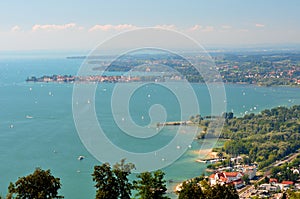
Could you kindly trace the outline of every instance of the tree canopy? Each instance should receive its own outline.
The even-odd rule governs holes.
[[[134,167],[134,165],[129,163],[125,165],[125,161],[124,159],[119,163],[115,164],[113,168],[107,163],[105,163],[100,166],[95,166],[94,168],[93,179],[96,183],[95,187],[97,188],[96,197],[96,199],[115,199],[119,198],[124,199],[130,199],[131,193],[132,188],[133,188],[132,184],[128,179],[128,177],[131,173],[131,171]]]
[[[225,119],[225,124],[220,138],[230,139],[226,141],[222,150],[228,154],[235,156],[240,154],[244,154],[249,158],[247,162],[257,162],[259,165],[259,169],[264,168],[276,161],[300,149],[300,106],[296,105],[289,108],[285,107],[278,107],[264,110],[260,113],[256,114],[252,113],[240,118],[235,117],[230,119],[229,118]]]
[[[53,176],[51,174],[50,170],[46,170],[46,171],[39,168],[37,168],[34,172],[34,173],[24,177],[19,178],[15,183],[10,183],[8,190],[8,193],[7,198],[10,199],[14,198],[17,199],[46,199],[63,198],[63,196],[59,196],[57,191],[61,188],[60,179]]]
[[[193,180],[183,182],[181,188],[181,189],[178,193],[178,199],[195,199],[204,198],[204,194],[201,188],[201,186],[198,180],[195,179],[191,179]]]
[[[167,198],[169,197],[165,196],[167,189],[166,185],[166,181],[164,179],[164,172],[160,170],[158,170],[152,173],[148,172],[146,172],[142,173],[138,175],[137,176],[138,180],[134,181],[135,189],[139,192],[135,195],[140,199],[169,199]]]
[[[178,193],[178,199],[218,199],[222,198],[227,199],[238,199],[239,197],[237,192],[233,185],[222,185],[218,184],[214,186],[210,186],[208,182],[205,180],[196,179],[192,179],[183,183],[181,189]]]

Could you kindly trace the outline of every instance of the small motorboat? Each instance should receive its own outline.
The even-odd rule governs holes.
[[[79,156],[78,159],[79,160],[81,161],[82,160],[86,157],[83,156]]]

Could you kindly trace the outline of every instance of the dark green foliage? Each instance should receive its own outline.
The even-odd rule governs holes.
[[[250,184],[250,181],[249,176],[250,175],[246,174],[242,176],[242,179],[246,185]]]
[[[291,189],[287,190],[287,191],[286,195],[290,196],[287,198],[292,199],[299,199],[300,197],[300,192],[298,191],[293,191]]]
[[[231,185],[222,185],[218,184],[214,186],[213,186],[209,189],[204,192],[205,196],[205,199],[239,199],[239,196],[235,188]]]
[[[228,112],[230,113],[224,112],[226,113],[223,113],[222,117],[224,117],[226,119],[232,119],[234,115],[233,112]]]
[[[61,188],[60,179],[53,176],[51,174],[50,170],[46,170],[46,171],[39,168],[37,168],[34,172],[34,173],[24,177],[18,179],[15,184],[11,183],[9,185],[7,198],[24,199],[46,199],[63,198],[62,196],[58,196],[58,190]]]
[[[217,155],[219,159],[223,159],[224,155],[222,152],[219,152]]]
[[[129,182],[128,177],[131,173],[131,170],[135,168],[136,167],[132,164],[131,163],[125,164],[125,159],[122,159],[120,163],[117,163],[114,165],[113,172],[115,174],[118,186],[118,188],[120,196],[121,199],[130,199],[131,191],[131,190],[133,187],[133,185]]]
[[[195,124],[201,124],[201,121],[204,119],[200,116],[202,115],[197,114],[196,116],[191,116],[189,120]]]
[[[197,180],[191,180],[182,184],[182,189],[178,194],[178,198],[181,199],[218,199],[222,198],[227,199],[238,199],[239,197],[237,192],[235,188],[231,185],[222,185],[218,184],[214,186],[210,186],[206,180],[199,181]]]
[[[165,174],[160,170],[159,170],[152,173],[148,172],[140,173],[142,174],[137,175],[138,180],[134,182],[135,188],[138,192],[136,196],[140,199],[167,199],[169,198],[165,196],[167,190],[166,185],[166,181],[164,180],[164,176]]]
[[[231,139],[224,144],[223,150],[228,154],[234,155],[245,154],[249,157],[248,162],[259,162],[259,169],[265,168],[272,163],[294,152],[300,148],[300,105],[288,108],[284,107],[279,107],[263,111],[259,114],[254,114],[246,115],[241,118],[236,118],[228,119],[224,127],[221,137]]]
[[[195,181],[194,179],[189,181],[183,182],[181,189],[182,190],[178,192],[178,199],[195,199],[204,198],[204,195],[201,188],[200,184],[196,179]]]
[[[287,195],[286,192],[284,192],[282,197],[280,198],[283,199],[287,199]]]
[[[296,182],[299,177],[299,174],[293,172],[291,169],[294,167],[298,168],[299,164],[298,164],[300,160],[300,157],[297,157],[297,158],[292,161],[293,162],[287,163],[281,166],[273,167],[271,170],[271,176],[272,178],[276,178],[279,182],[282,182],[284,180],[292,181]]]
[[[99,166],[95,166],[94,169],[94,173],[92,174],[93,178],[93,182],[94,180],[96,183],[95,187],[97,188],[96,199],[114,199],[118,198],[119,194],[117,181],[115,177],[109,164],[107,163],[106,163]]]
[[[132,185],[129,181],[127,176],[131,174],[131,171],[134,167],[134,165],[129,163],[130,164],[125,164],[125,160],[124,159],[119,163],[117,163],[112,169],[111,166],[107,163],[105,163],[100,166],[95,166],[94,168],[93,179],[96,183],[95,187],[97,188],[96,199],[115,199],[119,198],[124,199],[130,199]]]

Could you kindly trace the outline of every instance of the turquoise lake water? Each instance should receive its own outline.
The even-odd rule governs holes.
[[[80,140],[75,127],[72,112],[72,100],[73,84],[27,83],[23,81],[29,76],[36,76],[58,74],[76,74],[82,60],[75,60],[60,58],[44,58],[32,59],[28,58],[18,59],[7,59],[1,58],[0,63],[0,180],[0,195],[5,196],[9,182],[14,182],[21,176],[29,174],[37,167],[51,170],[54,175],[61,178],[62,188],[60,193],[68,199],[84,199],[94,198],[95,192],[91,176],[94,165],[100,164],[86,149]],[[279,87],[271,88],[242,85],[226,85],[227,105],[227,111],[233,111],[236,116],[241,116],[246,113],[253,112],[258,112],[266,108],[271,108],[277,106],[291,106],[300,103],[300,89]],[[169,187],[185,179],[194,177],[203,173],[206,165],[195,162],[197,155],[193,152],[200,148],[203,143],[194,141],[190,149],[179,159],[174,164],[163,169],[166,173],[166,179],[175,181]],[[132,107],[134,115],[133,119],[142,124],[148,122],[147,113],[142,96],[146,96],[153,87],[150,86],[140,90]],[[170,93],[163,92],[154,99],[170,108],[167,108],[170,121],[178,119],[180,115],[177,102]],[[202,84],[192,84],[200,101],[201,115],[210,115],[210,103],[207,88]],[[171,139],[174,129],[168,128],[163,138],[150,145],[144,145],[146,151],[162,146]],[[140,146],[137,140],[127,140],[126,136],[113,138],[115,142],[125,147]],[[98,100],[96,108],[98,117],[102,118],[101,114],[105,115],[110,107],[105,105],[108,101],[104,98]],[[103,88],[108,94],[114,88],[114,84],[106,83],[98,86],[97,91],[102,92]],[[112,121],[108,119],[104,121],[104,127],[108,130],[117,131]],[[78,155],[84,155],[85,159],[81,161],[77,161]],[[145,116],[144,121],[140,120],[141,115]]]

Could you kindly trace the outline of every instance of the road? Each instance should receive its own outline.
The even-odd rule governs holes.
[[[258,183],[263,180],[266,176],[270,175],[272,167],[279,166],[286,163],[287,162],[289,162],[296,158],[299,154],[300,156],[300,151],[298,150],[297,152],[290,156],[285,157],[285,159],[277,162],[275,162],[267,167],[266,172],[265,170],[264,176],[260,178],[253,183],[252,184]],[[250,198],[250,196],[252,192],[255,188],[254,185],[247,185],[246,187],[242,189],[239,193],[239,198],[242,199],[246,199]]]
[[[297,152],[292,155],[288,157],[287,155],[285,158],[286,159],[276,162],[275,162],[267,167],[266,170],[264,174],[264,176],[266,176],[270,175],[271,171],[272,168],[278,166],[282,165],[288,162],[289,162],[294,159],[299,155],[300,155],[300,151],[298,149]]]

